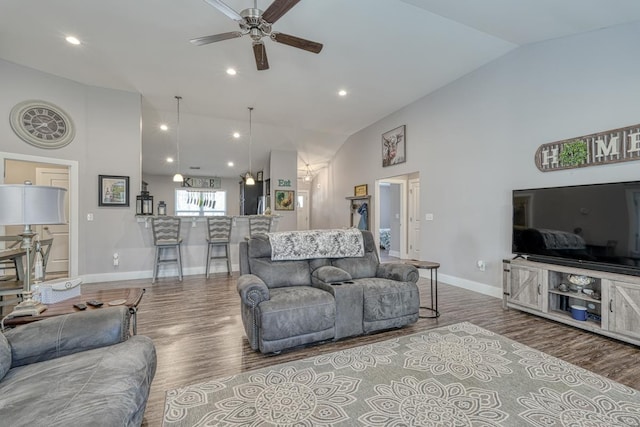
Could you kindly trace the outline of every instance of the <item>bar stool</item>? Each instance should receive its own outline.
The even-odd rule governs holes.
[[[178,269],[178,273],[179,281],[182,281],[183,277],[182,271],[181,248],[182,239],[180,236],[181,219],[172,217],[152,218],[152,227],[155,246],[156,250],[152,283],[155,283],[157,276],[160,263],[165,263],[176,262]],[[162,254],[168,249],[175,249],[176,254],[176,258],[162,258]]]
[[[271,224],[272,219],[271,216],[259,215],[250,215],[249,218],[249,237],[253,237],[256,234],[262,234],[270,232]]]
[[[230,244],[232,224],[232,217],[226,216],[214,216],[210,217],[207,217],[207,224],[208,236],[207,240],[208,244],[207,248],[206,277],[208,280],[210,273],[210,264],[211,260],[226,259],[227,264],[228,274],[230,276],[232,275],[232,271],[230,253]],[[212,256],[211,252],[213,247],[220,247],[220,246],[224,247],[225,252],[224,256]]]

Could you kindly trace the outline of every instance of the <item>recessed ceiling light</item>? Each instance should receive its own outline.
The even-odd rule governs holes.
[[[171,163],[175,160],[171,157],[167,157],[166,160],[166,162]]]
[[[339,96],[343,97],[347,95],[347,91],[343,89],[344,90],[340,90],[338,93]]]
[[[73,45],[79,45],[81,44],[80,40],[75,37],[71,36],[67,36],[65,40],[69,43]]]
[[[237,74],[237,71],[233,68],[229,68],[226,70],[227,74],[232,75],[232,76]]]
[[[238,132],[234,132],[233,135],[233,137],[237,139],[238,138],[240,137],[240,133]]]
[[[168,130],[168,126],[166,124],[162,124],[161,123],[160,128],[162,131],[166,131]]]
[[[228,167],[233,167],[234,166],[234,162],[230,162],[232,161],[228,162]]]

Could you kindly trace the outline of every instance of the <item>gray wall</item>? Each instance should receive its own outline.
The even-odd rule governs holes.
[[[78,164],[78,187],[79,203],[77,212],[71,212],[71,221],[78,222],[78,258],[72,261],[77,267],[77,272],[88,277],[93,274],[140,270],[142,260],[147,256],[143,236],[135,219],[135,194],[139,192],[141,171],[140,166],[141,139],[140,132],[141,98],[138,94],[87,86],[5,61],[0,59],[0,118],[0,151],[26,156],[74,161]],[[64,109],[72,118],[76,127],[76,138],[66,147],[52,150],[39,149],[24,142],[15,135],[10,126],[8,118],[11,110],[17,103],[32,99],[49,101]],[[98,174],[130,176],[131,203],[129,208],[98,207]],[[112,255],[116,250],[120,255],[120,266],[116,270],[112,264]],[[94,213],[94,221],[89,223],[86,219],[88,213]]]
[[[278,231],[289,231],[297,229],[297,213],[295,210],[295,199],[294,202],[294,210],[289,211],[285,210],[275,210],[275,190],[293,190],[296,197],[297,195],[297,151],[272,150],[270,156],[271,195],[272,214],[276,214],[281,216],[279,222]],[[279,180],[288,181],[291,186],[283,186],[279,185]]]
[[[421,179],[421,210],[434,214],[434,221],[422,221],[421,243],[423,259],[441,262],[441,278],[451,283],[499,296],[501,283],[502,259],[511,256],[511,193],[512,189],[640,179],[638,162],[543,173],[534,166],[534,153],[540,144],[636,124],[640,115],[640,81],[637,71],[640,67],[640,55],[635,55],[640,34],[640,22],[522,47],[408,106],[351,136],[327,168],[316,179],[323,185],[331,182],[314,199],[315,212],[322,212],[315,225],[337,227],[349,225],[343,200],[356,184],[367,183],[372,186],[376,179],[418,171]],[[407,163],[385,168],[381,167],[380,150],[381,134],[402,124],[407,124]],[[487,260],[487,269],[483,273],[476,268],[476,260]]]

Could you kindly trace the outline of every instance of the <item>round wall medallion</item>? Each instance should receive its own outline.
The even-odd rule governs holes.
[[[45,101],[35,100],[29,100],[17,104],[12,110],[10,116],[10,123],[13,130],[21,139],[30,144],[40,148],[53,149],[64,147],[72,141],[75,135],[75,130],[73,122],[68,114],[60,108],[52,104]]]

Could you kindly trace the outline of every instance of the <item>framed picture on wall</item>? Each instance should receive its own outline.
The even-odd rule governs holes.
[[[295,192],[292,190],[275,190],[275,210],[285,210],[290,211],[294,210],[295,204]]]
[[[129,207],[129,177],[127,176],[99,175],[98,184],[99,206],[104,206]]]
[[[406,125],[403,125],[382,134],[382,166],[385,167],[397,164],[404,163],[406,160]]]
[[[358,197],[361,196],[366,196],[368,193],[368,189],[367,184],[363,184],[354,187],[354,196]]]

